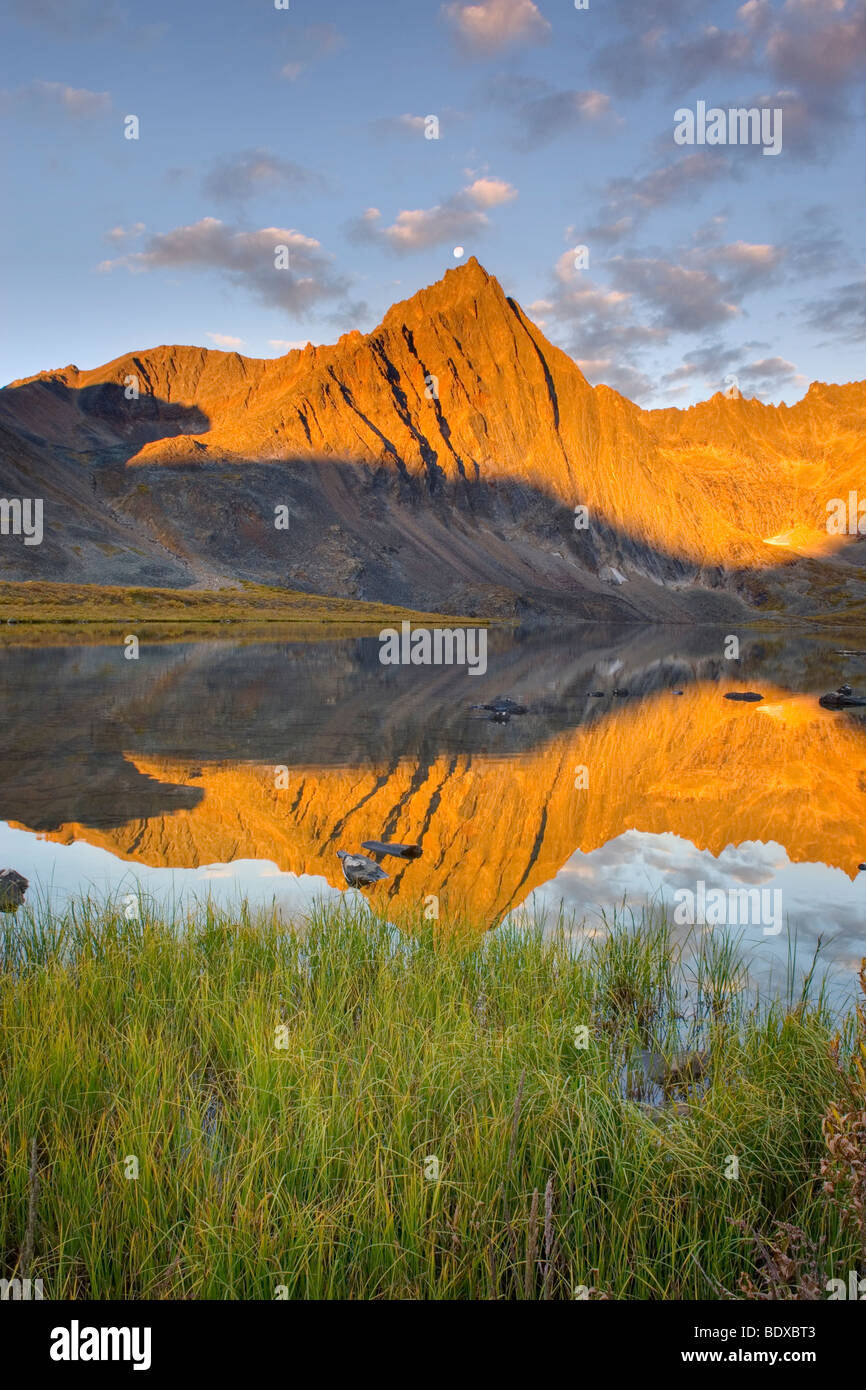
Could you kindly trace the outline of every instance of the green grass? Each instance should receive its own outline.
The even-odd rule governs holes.
[[[822,1116],[839,1091],[839,1068],[828,1052],[835,1028],[821,1000],[761,1006],[749,1002],[729,942],[712,938],[692,965],[675,950],[663,920],[615,926],[576,955],[567,940],[509,928],[484,937],[418,922],[400,932],[365,909],[318,910],[294,928],[241,910],[231,919],[209,909],[184,923],[130,922],[109,907],[80,903],[63,918],[23,910],[0,930],[0,1273],[44,1278],[46,1297],[272,1299],[281,1285],[289,1298],[572,1299],[579,1286],[624,1299],[710,1299],[739,1293],[739,1276],[756,1272],[754,1230],[770,1239],[777,1221],[793,1222],[815,1242],[828,1276],[854,1268],[855,1242],[821,1192]],[[623,1059],[645,1046],[668,1054],[676,1046],[708,1048],[713,1061],[705,1090],[680,1094],[678,1105],[650,1107],[622,1096]],[[841,1057],[855,1049],[855,1019],[842,1028]],[[37,1139],[38,1190],[29,1174],[32,1140]],[[739,1179],[725,1178],[730,1154],[739,1160]],[[138,1179],[125,1176],[128,1156],[138,1159]]]

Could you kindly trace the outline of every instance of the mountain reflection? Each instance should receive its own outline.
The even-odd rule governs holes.
[[[780,844],[792,863],[828,865],[853,878],[866,855],[866,721],[858,713],[821,710],[816,696],[866,669],[866,661],[834,655],[834,642],[766,634],[743,641],[740,662],[724,660],[724,632],[696,630],[583,628],[491,633],[488,672],[479,680],[452,668],[381,667],[375,636],[316,643],[207,642],[147,647],[137,664],[110,647],[10,648],[1,657],[5,715],[0,734],[0,818],[65,844],[85,842],[133,864],[177,868],[267,859],[284,872],[320,876],[335,888],[344,886],[336,851],[374,838],[422,844],[418,861],[385,860],[390,877],[374,894],[398,907],[417,908],[432,894],[489,926],[559,874],[577,851],[587,855],[630,831],[674,835],[715,856],[747,842]],[[469,707],[506,692],[531,710],[505,725],[491,724]],[[765,695],[758,706],[727,701],[724,692],[751,686]],[[609,898],[622,897],[612,874]]]

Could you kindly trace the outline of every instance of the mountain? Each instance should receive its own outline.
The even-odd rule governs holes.
[[[816,385],[792,408],[717,395],[692,409],[644,411],[606,386],[591,387],[572,359],[550,342],[474,258],[387,312],[378,329],[266,361],[192,347],[167,346],[129,354],[90,372],[71,366],[13,383],[0,392],[0,495],[45,498],[45,539],[38,547],[7,536],[0,547],[0,578],[211,587],[252,580],[316,592],[472,613],[550,610],[605,620],[729,619],[758,609],[815,614],[866,600],[860,538],[827,537],[827,502],[856,488],[866,465],[866,384]],[[275,507],[289,508],[289,530],[276,529]],[[575,528],[577,506],[588,508],[588,528]]]

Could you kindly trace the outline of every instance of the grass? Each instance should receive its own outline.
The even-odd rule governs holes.
[[[708,937],[691,964],[673,945],[664,919],[618,924],[576,953],[566,937],[508,927],[479,940],[456,924],[406,923],[403,931],[349,901],[292,926],[241,910],[229,918],[208,907],[185,922],[130,921],[109,906],[80,901],[62,916],[23,911],[0,927],[0,1272],[43,1279],[47,1298],[364,1299],[708,1299],[742,1295],[740,1279],[759,1280],[780,1222],[796,1227],[817,1252],[827,1278],[855,1268],[861,1245],[817,1175],[826,1148],[821,1119],[844,1099],[866,1032],[862,1012],[836,1028],[820,998],[764,1004],[747,1001],[741,965],[725,939]],[[625,1062],[646,1047],[667,1055],[682,1047],[706,1049],[712,1062],[700,1085],[653,1107],[630,1099],[620,1080]]]
[[[410,618],[416,621],[466,623],[471,620],[417,612],[396,606],[346,598],[329,597],[247,583],[235,589],[204,590],[192,589],[130,588],[35,581],[20,582],[0,581],[0,620],[21,623],[74,624],[106,624],[114,621],[159,623],[214,624],[229,622],[342,624],[368,622],[379,627]],[[472,619],[472,625],[484,625],[484,620]]]

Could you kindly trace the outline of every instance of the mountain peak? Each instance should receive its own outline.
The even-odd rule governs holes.
[[[466,279],[473,278],[484,283],[496,279],[488,273],[485,268],[473,254],[465,263],[447,269],[441,279],[446,280],[450,276]]]
[[[463,264],[448,268],[439,279],[405,299],[394,304],[386,313],[382,322],[386,325],[396,319],[409,317],[412,310],[423,315],[445,312],[471,299],[485,299],[490,308],[496,302],[503,306],[507,300],[504,291],[495,276],[490,275],[474,255]]]
[[[428,288],[428,292],[438,289],[446,290],[453,296],[482,292],[492,286],[504,299],[504,293],[497,279],[488,272],[475,256],[472,256],[463,264],[448,268],[439,280]]]

